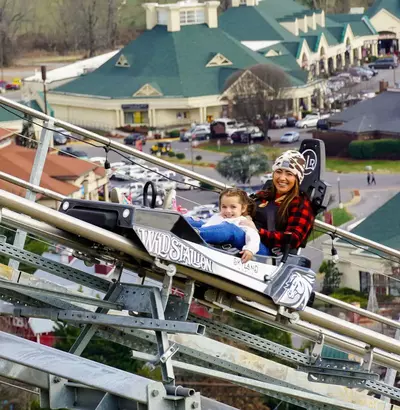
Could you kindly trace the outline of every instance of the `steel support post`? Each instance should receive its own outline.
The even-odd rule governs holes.
[[[165,361],[161,360],[170,348],[167,332],[156,331],[157,348],[160,362],[163,381],[168,384],[174,384],[175,378],[173,369],[172,362],[170,358]],[[154,290],[151,294],[151,299],[152,317],[161,320],[165,320],[164,309],[163,302],[161,297],[161,293],[158,289],[154,289]]]
[[[53,133],[54,121],[50,117],[45,123],[44,127],[42,130],[37,148],[35,157],[30,176],[29,183],[35,185],[40,185],[41,178],[47,155],[50,144],[53,138]],[[25,231],[17,229],[13,245],[19,248],[23,248],[25,244],[27,234]],[[36,201],[36,193],[33,191],[27,188],[25,198],[30,201]],[[10,259],[9,266],[15,269],[18,269],[19,265],[18,261]],[[17,282],[17,276],[14,276],[13,281]]]
[[[98,329],[100,325],[92,324],[87,324],[82,330],[78,337],[69,351],[71,353],[80,356]],[[115,302],[119,295],[120,295],[121,289],[120,287],[117,287],[116,283],[113,283],[105,296],[103,300],[111,302]],[[95,314],[100,313],[107,313],[108,309],[100,307],[96,309]],[[121,272],[122,266],[118,267]]]

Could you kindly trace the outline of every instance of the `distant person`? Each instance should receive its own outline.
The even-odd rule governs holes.
[[[371,175],[369,171],[367,174],[367,182],[369,186],[371,183]]]
[[[376,184],[375,176],[373,172],[371,172],[371,184],[377,185]]]

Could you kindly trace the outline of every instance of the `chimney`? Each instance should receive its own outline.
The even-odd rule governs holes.
[[[205,21],[209,28],[217,28],[218,26],[218,15],[217,11],[220,4],[220,2],[218,1],[209,1],[204,3],[204,5]]]

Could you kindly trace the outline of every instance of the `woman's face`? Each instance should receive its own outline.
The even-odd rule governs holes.
[[[287,170],[283,169],[277,169],[273,174],[273,183],[279,195],[287,194],[295,185],[296,180],[296,176],[291,172]]]

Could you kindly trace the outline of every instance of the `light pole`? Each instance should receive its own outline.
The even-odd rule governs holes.
[[[343,206],[341,196],[340,178],[340,177],[337,178],[338,188],[338,193],[339,205],[339,209],[343,209]]]
[[[194,167],[193,150],[193,146],[194,142],[193,139],[193,135],[192,135],[189,140],[190,141],[190,145],[191,159],[191,165],[192,171],[194,171]]]

